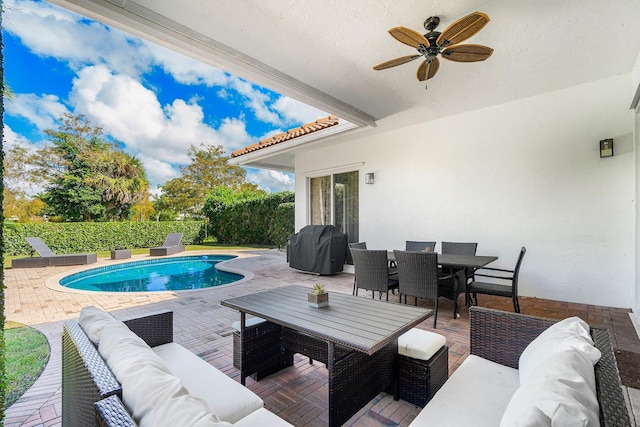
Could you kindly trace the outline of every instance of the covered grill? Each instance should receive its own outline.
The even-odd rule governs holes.
[[[343,266],[347,255],[347,242],[346,235],[341,232],[335,227],[331,225],[310,225],[303,228],[291,237],[289,249],[289,266],[302,271],[326,275],[334,274],[343,270]]]

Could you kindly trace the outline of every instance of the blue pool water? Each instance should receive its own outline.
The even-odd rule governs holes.
[[[229,255],[192,256],[164,258],[126,263],[91,269],[64,277],[59,283],[64,287],[81,290],[111,292],[137,292],[170,291],[197,289],[219,286],[237,281],[245,277],[238,274],[221,271],[214,266],[219,262],[235,258]]]

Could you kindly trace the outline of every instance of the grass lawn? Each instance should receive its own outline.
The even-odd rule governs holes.
[[[6,358],[5,366],[6,380],[6,390],[5,407],[11,406],[36,380],[40,375],[49,359],[50,351],[49,343],[44,335],[36,329],[15,322],[7,321],[4,326]]]
[[[240,246],[228,245],[206,242],[199,245],[186,245],[186,251],[209,250],[267,250],[272,248],[270,247],[246,246]],[[17,258],[22,258],[26,256],[24,255],[18,256],[4,256],[4,268],[7,269],[11,268],[11,260]],[[136,248],[131,250],[132,255],[145,254],[149,255],[149,248]],[[97,251],[98,258],[110,258],[110,251]]]

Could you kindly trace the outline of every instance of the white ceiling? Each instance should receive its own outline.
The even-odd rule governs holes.
[[[413,124],[630,72],[640,51],[640,2],[636,0],[361,0],[197,0],[177,2],[173,0],[53,0],[53,2],[181,51],[230,72],[360,124],[371,123],[372,119],[385,124],[384,130]],[[436,76],[428,82],[428,89],[414,77],[420,60],[386,70],[374,71],[372,66],[389,59],[414,53],[413,49],[393,39],[386,31],[393,26],[406,26],[424,33],[423,21],[430,15],[441,17],[440,32],[455,20],[475,10],[488,14],[491,20],[484,29],[465,43],[483,44],[495,49],[488,61],[476,63],[459,63],[443,60]]]

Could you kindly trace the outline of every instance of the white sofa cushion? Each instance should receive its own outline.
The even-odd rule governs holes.
[[[523,413],[531,413],[533,407],[540,409],[551,421],[548,425],[560,427],[579,426],[589,427],[600,426],[597,399],[589,392],[585,393],[560,380],[546,380],[521,386],[515,393],[505,412],[500,425],[502,427],[510,427],[518,425],[518,420],[523,419]]]
[[[519,421],[523,418],[523,413],[528,413],[537,408],[545,414],[551,420],[549,425],[558,426],[599,426],[599,405],[597,400],[594,367],[589,355],[582,351],[574,348],[569,348],[558,351],[547,357],[533,370],[526,382],[521,384],[511,400],[503,417],[501,427],[517,426]]]
[[[94,306],[86,306],[82,308],[79,317],[78,322],[87,336],[93,344],[97,346],[99,343],[101,334],[104,326],[111,324],[121,324],[122,322],[116,319],[110,314]]]
[[[289,426],[293,427],[292,425],[276,415],[267,410],[268,409],[261,408],[248,415],[241,420],[233,424],[236,427],[284,427]]]
[[[98,350],[122,386],[123,402],[130,412],[134,420],[142,427],[172,427],[178,425],[195,425],[202,427],[230,425],[226,423],[222,423],[203,401],[191,395],[178,378],[171,374],[167,366],[142,339],[132,332],[123,324],[110,324],[102,329]]]
[[[216,369],[193,353],[176,343],[170,343],[154,347],[153,351],[164,361],[174,375],[180,378],[182,382],[192,395],[201,398],[209,408],[221,420],[234,423],[255,411],[263,407],[264,403],[262,399],[250,390],[226,375],[222,372]]]
[[[470,354],[410,425],[411,427],[422,426],[454,427],[465,426],[483,427],[498,426],[512,396],[519,385],[519,376],[517,370],[487,360]]]
[[[446,337],[436,333],[416,328],[412,328],[398,338],[398,354],[413,358],[427,361],[439,350],[446,344]]]
[[[520,357],[519,362],[520,382],[523,384],[527,382],[538,365],[547,357],[558,351],[565,349],[574,348],[584,352],[587,357],[591,360],[593,365],[600,359],[601,353],[593,344],[588,324],[577,317],[571,317],[558,322],[548,328],[544,331],[525,348]]]

